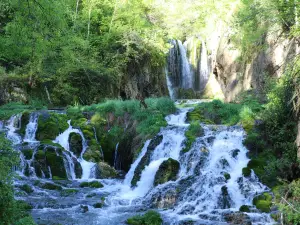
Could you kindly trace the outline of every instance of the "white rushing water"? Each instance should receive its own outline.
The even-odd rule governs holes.
[[[182,88],[187,89],[193,88],[193,74],[191,70],[189,62],[187,57],[187,53],[186,49],[180,40],[178,40],[178,45],[180,54],[181,62],[181,76]]]
[[[36,137],[36,133],[38,126],[38,120],[39,116],[38,113],[31,113],[30,115],[29,122],[26,127],[25,137],[24,138],[24,142],[36,142],[35,135]]]
[[[21,128],[21,115],[14,115],[7,121],[7,125],[5,126],[8,131],[7,131],[6,135],[7,137],[12,143],[14,145],[20,144],[22,141],[22,137],[18,134],[15,132]]]
[[[200,89],[201,90],[203,90],[205,87],[208,81],[209,77],[208,61],[208,57],[206,45],[204,41],[202,41],[201,50],[200,68],[199,80],[200,84],[199,83]]]
[[[173,100],[177,99],[176,98],[175,93],[175,91],[173,87],[172,83],[168,74],[168,70],[169,69],[165,68],[165,71],[167,86],[170,98]]]
[[[92,172],[95,165],[95,163],[89,162],[83,159],[83,155],[87,149],[87,143],[85,138],[81,131],[78,129],[73,128],[70,123],[72,121],[68,121],[69,126],[67,130],[66,130],[57,137],[56,138],[53,142],[56,143],[60,144],[63,148],[71,154],[72,158],[76,158],[80,164],[81,164],[82,170],[82,175],[81,179],[88,179],[93,178],[93,176]],[[76,133],[80,135],[82,139],[82,147],[81,156],[77,159],[77,158],[74,153],[70,151],[69,142],[69,137],[71,133]],[[72,179],[76,179],[73,160],[66,154],[63,155],[67,156],[67,157],[69,165],[70,174]]]

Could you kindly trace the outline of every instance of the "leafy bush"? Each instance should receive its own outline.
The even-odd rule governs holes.
[[[126,223],[132,225],[161,225],[163,222],[159,213],[155,211],[151,210],[149,211],[143,215],[139,215],[132,217],[128,219],[127,219]]]

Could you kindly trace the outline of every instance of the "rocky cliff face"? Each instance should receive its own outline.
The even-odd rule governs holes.
[[[252,89],[259,94],[264,91],[265,85],[266,77],[280,77],[288,62],[289,62],[294,58],[298,51],[298,45],[295,39],[290,39],[281,34],[273,35],[267,35],[264,41],[264,50],[257,52],[249,62],[242,62],[240,58],[241,53],[232,43],[227,32],[222,33],[216,38],[212,38],[208,40],[212,52],[211,57],[212,61],[211,65],[214,76],[218,83],[224,96],[225,101],[229,102],[234,100],[241,92]],[[207,86],[207,92],[215,87],[211,86]]]

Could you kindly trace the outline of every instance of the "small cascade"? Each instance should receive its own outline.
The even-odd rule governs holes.
[[[65,155],[69,165],[68,169],[69,171],[69,175],[72,179],[76,179],[75,172],[75,168],[72,158],[75,158],[81,164],[82,170],[82,174],[83,172],[81,179],[89,179],[95,177],[92,173],[93,168],[95,165],[95,163],[89,162],[83,159],[83,155],[86,151],[88,147],[87,142],[84,137],[83,133],[78,129],[73,128],[70,123],[71,123],[70,119],[68,122],[69,126],[70,127],[66,130],[55,139],[54,142],[60,144],[65,150],[69,152],[71,156],[66,156],[69,154],[63,154]],[[70,151],[69,141],[69,137],[71,133],[76,133],[80,135],[82,139],[82,151],[80,156],[78,159],[72,151]]]
[[[26,127],[26,131],[24,139],[24,142],[36,142],[36,141],[35,137],[38,126],[38,120],[39,116],[38,113],[31,113],[30,116],[29,122]]]
[[[170,98],[173,100],[174,100],[176,99],[175,94],[175,93],[172,83],[168,74],[168,70],[169,69],[165,68],[165,72],[166,76],[167,86]]]
[[[133,179],[134,173],[136,168],[147,151],[147,149],[150,143],[150,140],[147,140],[144,145],[142,150],[141,151],[141,152],[138,157],[131,166],[130,169],[126,175],[126,176],[123,183],[126,185],[130,186],[131,184],[131,180]]]
[[[97,143],[100,147],[100,151],[102,159],[104,160],[104,156],[102,147],[99,141],[98,140],[98,139],[95,127],[93,125],[93,130],[95,139]]]
[[[119,143],[117,143],[115,148],[114,159],[114,167],[117,171],[119,169],[118,158],[118,151]]]
[[[16,145],[21,143],[22,141],[22,139],[20,135],[15,132],[21,128],[21,114],[20,114],[12,116],[7,122],[7,125],[5,126],[8,130],[6,135],[9,140],[12,141],[13,145]]]
[[[206,45],[204,41],[202,39],[201,52],[200,66],[199,79],[199,83],[200,91],[202,91],[205,87],[208,81],[209,77],[208,61],[208,57]]]
[[[179,159],[180,152],[182,148],[183,142],[185,139],[185,132],[187,128],[185,122],[187,113],[189,109],[183,109],[177,114],[168,116],[166,119],[169,125],[160,132],[160,135],[163,135],[163,139],[161,143],[157,146],[152,154],[150,165],[146,166],[141,175],[140,181],[137,182],[137,187],[130,191],[126,191],[122,196],[123,198],[133,200],[133,199],[145,196],[151,189],[153,186],[153,182],[157,171],[162,162],[170,158],[177,160]],[[145,149],[143,149],[138,159],[140,159],[144,153]],[[134,165],[137,163],[135,161]]]
[[[194,79],[189,62],[187,56],[187,52],[185,47],[179,39],[178,42],[178,46],[180,55],[181,63],[180,61],[181,69],[181,87],[185,89],[188,89],[193,88],[193,83]]]

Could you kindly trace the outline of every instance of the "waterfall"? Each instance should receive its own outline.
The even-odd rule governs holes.
[[[199,80],[200,84],[199,82],[200,91],[202,91],[205,87],[208,81],[209,77],[208,60],[208,58],[207,49],[204,41],[202,39],[201,52],[200,67]]]
[[[169,69],[165,68],[165,72],[166,76],[167,86],[170,98],[173,100],[175,100],[175,94],[174,89],[172,83],[168,74],[168,70]]]
[[[102,146],[101,146],[99,141],[98,140],[98,139],[95,127],[93,125],[93,130],[95,139],[97,143],[100,147],[100,151],[102,159],[104,160],[104,156]]]
[[[130,169],[126,175],[125,179],[124,180],[124,184],[130,186],[131,184],[131,180],[133,179],[134,173],[134,172],[136,168],[147,151],[148,145],[149,147],[150,140],[147,140],[144,145],[141,151],[141,152],[138,157],[131,166]]]
[[[178,40],[178,44],[180,56],[181,62],[180,61],[181,69],[181,87],[185,89],[188,89],[193,88],[193,74],[191,70],[189,62],[187,57],[187,53],[186,49],[180,40]]]
[[[119,169],[118,160],[118,151],[119,143],[117,143],[115,148],[114,159],[114,167],[117,171]]]
[[[70,123],[71,123],[70,119],[68,122],[69,126],[68,129],[58,136],[57,135],[56,139],[52,142],[60,144],[64,149],[70,153],[72,157],[67,157],[68,162],[71,163],[73,157],[74,158],[78,160],[78,161],[81,165],[83,174],[81,179],[86,179],[93,178],[92,170],[95,165],[95,163],[89,162],[83,159],[83,155],[87,149],[88,145],[86,140],[84,137],[83,133],[78,129],[73,128]],[[82,150],[81,155],[78,159],[70,150],[69,143],[69,137],[71,133],[76,133],[80,135],[82,139]],[[74,179],[76,178],[74,168],[74,164],[69,166],[71,178]],[[63,154],[66,155],[68,154]]]
[[[21,125],[21,114],[19,114],[11,117],[8,121],[6,127],[8,130],[6,135],[9,140],[12,141],[13,145],[16,145],[21,143],[22,141],[22,139],[20,135],[15,132],[20,129]]]
[[[24,140],[26,142],[34,142],[36,141],[35,137],[38,126],[38,120],[39,116],[38,113],[31,113],[30,116],[29,122],[26,127],[26,130]]]
[[[140,181],[137,182],[137,186],[134,190],[126,191],[122,196],[123,198],[132,200],[136,198],[145,196],[148,192],[153,186],[154,177],[159,167],[164,160],[171,158],[178,160],[185,136],[184,134],[187,127],[185,123],[187,113],[189,109],[182,109],[179,114],[169,116],[166,118],[169,125],[168,127],[163,129],[160,133],[163,137],[162,142],[155,149],[151,157],[151,161],[149,165],[144,169],[141,175]],[[145,146],[137,160],[141,160],[143,154],[145,154]],[[136,162],[132,165],[137,166],[138,162]],[[128,184],[128,176],[126,181]],[[130,170],[132,174],[132,169],[130,169]],[[147,142],[145,145],[148,145]],[[176,126],[173,125],[176,124]]]

